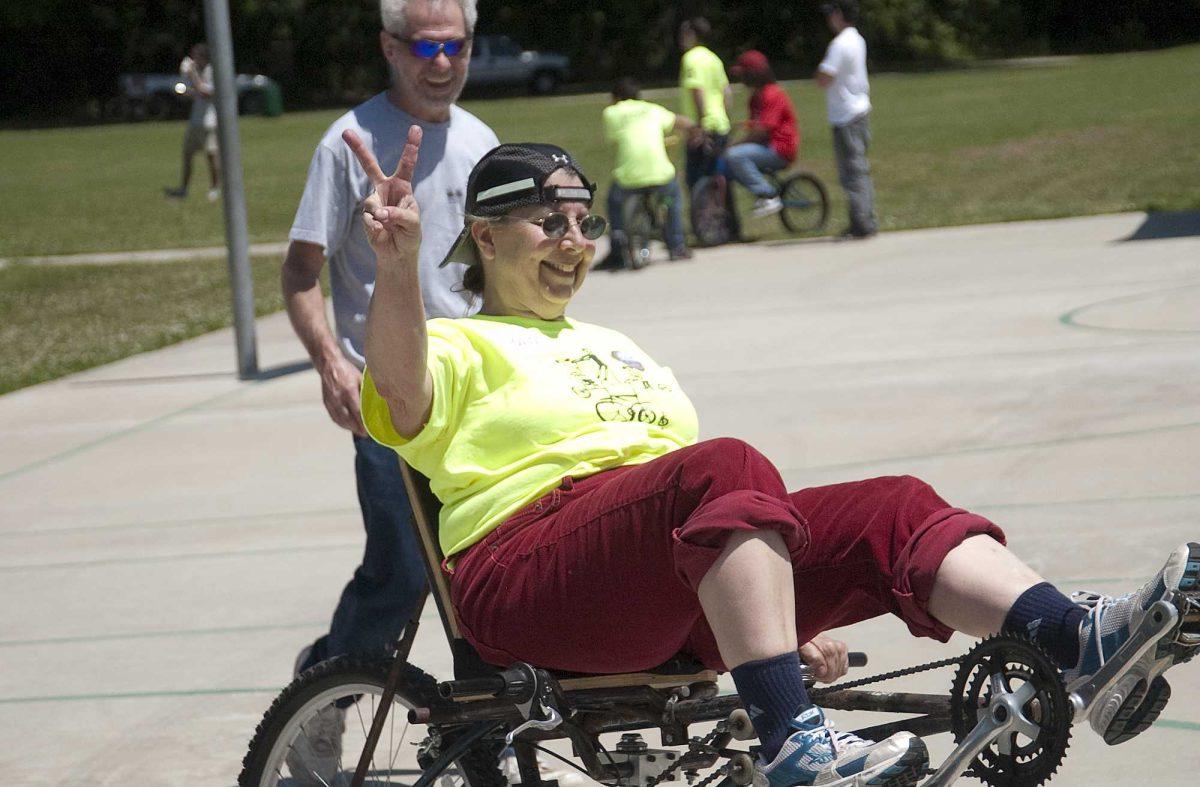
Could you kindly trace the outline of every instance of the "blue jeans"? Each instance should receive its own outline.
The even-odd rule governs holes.
[[[685,244],[685,233],[682,208],[683,196],[677,178],[673,177],[669,182],[656,187],[646,187],[654,190],[666,200],[668,208],[666,225],[664,229],[664,240],[671,251],[683,248]],[[608,216],[614,242],[623,238],[623,205],[626,198],[641,189],[625,189],[613,181],[607,199]]]
[[[851,232],[857,235],[869,235],[878,231],[874,207],[874,191],[867,154],[871,139],[869,124],[869,113],[864,113],[844,126],[833,126],[833,141],[839,180],[847,196]]]
[[[685,180],[689,192],[701,178],[712,174],[721,151],[725,148],[729,135],[706,132],[713,145],[711,152],[707,146],[687,146],[685,158]]]
[[[777,172],[787,167],[788,162],[771,148],[757,143],[741,143],[728,148],[724,154],[731,176],[759,198],[777,197],[776,188],[764,177],[763,172]]]
[[[361,563],[342,593],[327,634],[314,642],[312,653],[300,669],[305,669],[323,660],[346,654],[383,655],[400,636],[426,584],[424,559],[411,523],[412,509],[400,472],[399,459],[394,451],[368,438],[354,436],[357,489],[366,535],[365,551]]]

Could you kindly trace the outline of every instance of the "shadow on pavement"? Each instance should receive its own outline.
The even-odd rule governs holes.
[[[234,374],[229,371],[219,371],[119,378],[102,378],[75,380],[69,383],[74,386],[107,386],[170,382],[184,382],[209,379],[228,378]],[[292,374],[306,371],[312,368],[311,360],[302,360],[262,370],[246,379],[255,382],[264,382]]]
[[[267,381],[292,374],[306,371],[313,368],[311,360],[304,360],[285,364],[268,369],[261,370],[255,375],[249,378],[254,381],[259,382]]]
[[[1142,223],[1134,233],[1119,242],[1200,236],[1200,211],[1174,211],[1172,212],[1149,212]]]

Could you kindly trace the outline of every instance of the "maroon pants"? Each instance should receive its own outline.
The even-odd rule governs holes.
[[[713,439],[676,451],[645,464],[612,469],[577,481],[566,477],[560,487],[520,511],[458,558],[452,579],[452,596],[465,634],[486,661],[504,665],[520,660],[548,668],[586,673],[613,673],[653,668],[683,651],[715,670],[725,668],[697,597],[697,588],[734,531],[768,529],[782,534],[794,568],[798,636],[801,644],[823,631],[891,612],[903,619],[914,634],[947,640],[952,631],[928,615],[927,606],[936,573],[946,554],[970,535],[987,534],[1004,543],[1002,530],[984,518],[949,506],[926,483],[911,477],[888,477],[787,492],[776,468],[751,446],[734,439]]]

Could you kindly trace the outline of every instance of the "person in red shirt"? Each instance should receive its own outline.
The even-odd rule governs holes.
[[[756,201],[752,213],[756,218],[781,211],[782,203],[775,188],[762,173],[782,170],[795,160],[799,148],[800,132],[793,104],[787,94],[777,83],[766,56],[754,49],[740,54],[730,72],[753,90],[749,103],[749,116],[744,140],[726,149],[725,156],[730,175],[755,195]]]

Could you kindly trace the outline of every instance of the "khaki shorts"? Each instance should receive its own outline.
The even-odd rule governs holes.
[[[184,153],[189,156],[201,150],[214,155],[218,153],[218,142],[215,128],[211,129],[202,126],[189,124],[185,132],[184,141]]]

